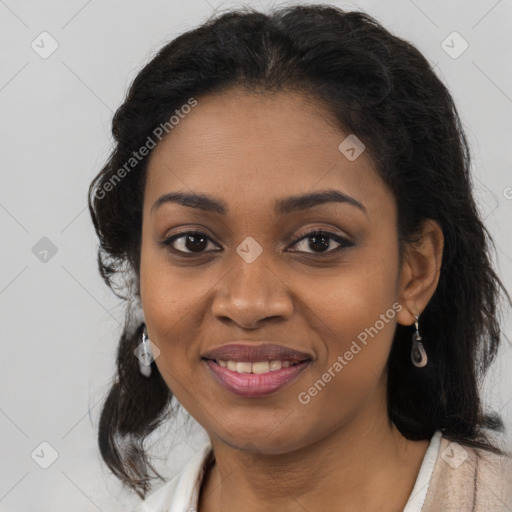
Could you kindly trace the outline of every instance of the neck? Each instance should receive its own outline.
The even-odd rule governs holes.
[[[428,441],[408,441],[389,420],[385,408],[379,411],[371,407],[359,414],[350,422],[318,441],[291,452],[280,454],[264,454],[238,450],[211,436],[216,461],[203,481],[199,504],[199,512],[239,512],[241,503],[247,512],[336,510],[344,512],[402,510],[411,492],[428,445]]]

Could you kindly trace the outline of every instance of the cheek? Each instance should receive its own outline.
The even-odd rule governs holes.
[[[355,337],[366,328],[372,326],[384,314],[390,309],[397,299],[398,261],[398,253],[391,248],[377,247],[373,245],[359,250],[346,260],[344,264],[336,268],[321,280],[314,278],[301,278],[302,282],[300,295],[304,298],[305,303],[314,305],[315,312],[326,327],[331,328],[331,337],[335,337],[339,334],[342,341]],[[391,317],[394,310],[387,315]],[[379,321],[379,326],[384,330],[382,326]]]
[[[191,349],[190,337],[193,333],[199,321],[196,308],[199,301],[212,285],[207,277],[203,279],[195,279],[187,278],[187,271],[180,272],[171,267],[160,249],[148,249],[143,247],[141,254],[140,277],[140,289],[142,305],[150,339],[160,349],[160,354],[155,362],[166,383],[174,389],[190,365]]]
[[[391,247],[380,246],[379,251],[374,244],[358,252],[357,259],[347,259],[347,263],[337,269],[329,278],[323,281],[321,291],[313,281],[303,283],[302,296],[313,311],[311,317],[314,328],[321,338],[323,345],[317,366],[315,377],[321,379],[326,372],[325,379],[329,382],[322,393],[325,399],[339,403],[340,407],[346,407],[348,403],[361,401],[377,383],[383,372],[391,347],[396,325],[397,312],[401,307],[397,301],[398,251]]]
[[[212,273],[202,271],[200,267],[186,264],[180,267],[172,264],[165,248],[156,246],[147,236],[143,241],[141,254],[140,275],[140,289],[145,318],[147,322],[152,328],[152,334],[156,341],[171,340],[175,335],[178,339],[184,331],[191,330],[196,324],[197,306],[216,282],[215,277]]]

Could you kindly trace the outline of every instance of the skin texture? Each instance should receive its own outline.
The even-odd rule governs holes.
[[[399,262],[396,207],[393,195],[381,180],[367,151],[351,162],[337,148],[347,135],[328,121],[327,111],[297,92],[250,93],[234,90],[204,98],[154,150],[150,159],[144,197],[140,276],[141,296],[149,337],[161,352],[155,363],[169,387],[189,413],[205,428],[213,444],[216,461],[203,482],[198,512],[244,511],[401,511],[411,492],[429,441],[408,442],[388,419],[386,407],[386,364],[396,324],[411,325],[426,307],[437,286],[443,246],[442,231],[434,221],[425,222],[421,240],[409,249],[400,268]],[[243,398],[221,387],[199,356],[208,349],[241,339],[255,341],[270,341],[310,353],[314,359],[296,380],[267,397]],[[348,349],[360,333],[374,324],[395,302],[403,306],[307,405],[296,398],[311,387]],[[331,202],[282,216],[273,214],[275,200],[327,189],[336,189],[362,202],[367,212],[349,204]],[[168,192],[191,192],[207,194],[225,202],[229,212],[223,215],[168,202],[151,212],[157,198]],[[174,248],[193,255],[189,259],[158,243],[186,228],[199,231],[209,238],[196,253],[185,236],[173,243]],[[334,253],[340,242],[328,238],[323,249],[304,234],[320,229],[347,238],[353,245]],[[249,264],[235,250],[249,236],[262,247],[262,253]]]

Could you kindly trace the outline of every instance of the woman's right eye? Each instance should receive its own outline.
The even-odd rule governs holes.
[[[203,253],[205,248],[208,247],[208,242],[215,246],[209,237],[204,233],[197,231],[186,231],[171,236],[161,242],[161,245],[165,246],[169,250],[174,253],[191,254],[199,254]]]

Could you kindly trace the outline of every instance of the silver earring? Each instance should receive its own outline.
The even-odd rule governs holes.
[[[151,365],[153,358],[149,341],[146,324],[144,326],[142,336],[142,341],[140,346],[138,358],[139,360],[139,369],[142,374],[146,377],[150,377],[151,373]]]
[[[423,345],[421,341],[422,339],[420,335],[418,327],[418,323],[419,317],[415,315],[416,320],[415,322],[416,332],[412,335],[412,340],[411,359],[414,366],[419,367],[423,367],[427,365],[428,359],[426,352]]]

